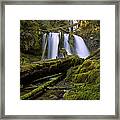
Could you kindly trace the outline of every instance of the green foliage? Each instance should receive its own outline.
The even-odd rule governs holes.
[[[94,38],[99,40],[100,38],[100,21],[98,20],[81,20],[80,22],[80,26],[79,27],[76,31],[76,33],[80,35],[82,38],[87,39],[94,39]]]
[[[39,31],[39,26],[40,26],[38,22],[39,21],[33,20],[21,20],[20,23],[20,47],[22,52],[29,51],[32,49],[34,50],[35,49],[39,49],[40,47],[40,37],[41,33]]]
[[[27,54],[21,53],[20,58],[20,65],[24,65],[29,64],[33,62],[40,61],[41,60],[40,56],[38,56]]]

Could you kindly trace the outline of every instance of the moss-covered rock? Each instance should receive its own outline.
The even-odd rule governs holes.
[[[82,65],[77,66],[73,68],[70,68],[67,73],[67,75],[65,79],[67,81],[72,81],[74,83],[83,83],[85,82],[90,83],[95,82],[95,81],[100,75],[100,65],[99,60],[91,60],[87,59],[89,60],[85,60]]]
[[[64,94],[64,100],[99,100],[100,98],[100,85],[98,84],[87,84],[79,85],[80,84],[76,85],[73,87],[74,88],[70,90]]]
[[[64,95],[63,99],[68,100],[99,100],[100,98],[100,60],[98,59],[86,59],[83,63],[83,64],[70,68],[67,72],[67,74],[65,80],[65,81],[69,82],[67,81],[71,82],[72,86],[72,90],[71,88],[68,92],[67,91]]]

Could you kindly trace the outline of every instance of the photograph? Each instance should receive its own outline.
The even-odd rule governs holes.
[[[20,99],[23,100],[100,100],[100,20],[20,20]]]

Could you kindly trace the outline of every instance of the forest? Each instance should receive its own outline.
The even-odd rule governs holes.
[[[100,20],[20,20],[20,99],[23,100],[99,100],[100,98]]]

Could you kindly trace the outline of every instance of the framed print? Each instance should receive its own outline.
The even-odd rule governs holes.
[[[83,1],[79,0],[79,1],[11,1],[4,1],[0,4],[2,9],[1,16],[1,64],[1,118],[6,119],[71,119],[119,119],[119,53],[119,3],[117,0],[113,1]]]

